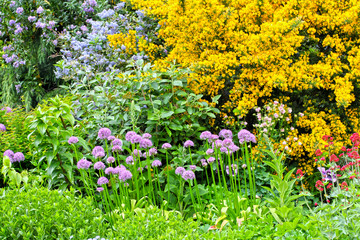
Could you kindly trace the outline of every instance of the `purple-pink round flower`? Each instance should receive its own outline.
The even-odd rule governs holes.
[[[91,162],[86,160],[87,159],[82,158],[84,159],[79,160],[77,163],[77,168],[80,169],[88,169],[92,164]]]
[[[3,155],[4,156],[8,156],[11,162],[13,161],[14,153],[12,150],[9,149],[5,151]]]
[[[139,143],[140,148],[149,148],[153,146],[153,144],[151,140],[146,138],[142,138],[140,141],[140,145]]]
[[[122,144],[122,140],[116,138],[116,139],[113,140],[112,143],[113,146],[118,145],[118,146],[122,146],[123,142]]]
[[[100,139],[106,139],[111,136],[111,130],[107,128],[101,128],[98,133],[99,140]]]
[[[133,135],[130,141],[132,144],[139,143],[142,141],[142,137],[140,135],[136,134],[134,135]]]
[[[99,161],[94,164],[94,169],[96,170],[105,169],[106,166],[104,166],[106,165],[102,162]]]
[[[105,169],[105,174],[110,175],[108,174],[113,174],[114,170],[114,169],[115,168],[109,167]]]
[[[193,171],[189,170],[184,172],[183,172],[181,176],[182,176],[182,177],[185,181],[190,180],[196,179],[195,178],[195,173]]]
[[[106,162],[110,164],[115,162],[115,158],[111,156],[107,158]]]
[[[233,143],[232,139],[228,138],[227,138],[225,139],[224,139],[222,143],[223,147],[225,147],[229,148]]]
[[[24,12],[24,9],[22,7],[18,7],[20,8],[17,8],[16,13],[20,15]]]
[[[149,139],[153,136],[152,135],[148,133],[144,133],[142,136],[142,138]]]
[[[165,143],[162,145],[162,149],[168,149],[172,147],[170,143]]]
[[[200,139],[204,140],[209,139],[211,138],[212,134],[210,131],[205,131],[200,134]]]
[[[189,140],[186,140],[188,141],[185,141],[184,145],[185,149],[187,147],[193,147],[194,145],[193,141]]]
[[[130,131],[126,133],[125,138],[126,141],[130,142],[133,136],[137,134],[133,131]]]
[[[182,175],[184,171],[185,172],[186,171],[184,167],[177,167],[175,171],[175,174],[180,175]]]
[[[6,130],[6,128],[4,124],[0,124],[0,131],[5,132]]]
[[[2,108],[1,110],[5,110],[7,114],[8,113],[12,112],[12,109],[9,107],[4,107],[6,108]]]
[[[112,141],[116,139],[115,136],[109,136],[107,139],[107,140]]]
[[[79,141],[77,137],[73,136],[69,138],[68,143],[71,144],[75,144]]]
[[[121,146],[119,145],[114,145],[112,148],[112,152],[119,152],[123,150]]]
[[[242,129],[238,134],[238,138],[240,143],[241,144],[245,142],[251,142],[256,143],[256,139],[255,135],[251,133],[247,130],[246,129]]]
[[[130,165],[134,163],[134,161],[133,156],[128,156],[126,159],[126,163]]]
[[[205,167],[209,164],[208,163],[206,159],[202,159],[200,160],[203,167]]]
[[[158,167],[162,165],[161,161],[159,160],[154,160],[151,165],[153,166],[151,167]]]
[[[155,148],[150,148],[149,151],[149,156],[153,156],[157,154],[157,149]]]
[[[137,157],[140,156],[141,158],[142,154],[141,151],[136,149],[134,149],[133,154],[133,155]]]
[[[206,154],[209,155],[213,154],[214,152],[214,150],[210,148],[211,149],[207,149]]]
[[[125,170],[121,171],[119,175],[119,179],[123,181],[124,182],[127,180],[132,178],[132,173],[128,170]]]
[[[219,133],[219,137],[221,137],[225,139],[231,138],[230,139],[233,137],[232,131],[227,129],[222,129]]]
[[[105,152],[103,148],[100,146],[95,146],[93,150],[92,151],[92,155],[96,158],[100,158],[105,156]]]
[[[110,183],[109,182],[109,180],[105,177],[100,177],[97,182],[98,185],[102,185]]]
[[[207,159],[207,161],[209,164],[214,162],[216,159],[213,157],[211,157]]]
[[[194,171],[195,169],[196,171],[196,165],[191,165],[189,166],[190,170]]]
[[[44,10],[41,5],[37,10],[37,14],[40,14],[44,12]]]
[[[98,192],[101,192],[105,189],[103,187],[99,187],[96,189]]]
[[[24,155],[22,155],[24,154],[20,152],[16,152],[13,157],[13,161],[16,162],[24,161],[25,159]]]

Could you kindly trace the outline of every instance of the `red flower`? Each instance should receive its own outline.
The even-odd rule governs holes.
[[[348,186],[348,185],[345,181],[341,183],[341,189],[343,190],[344,188],[349,189],[347,188]],[[349,190],[345,190],[347,191]]]
[[[350,176],[349,179],[351,180],[355,178],[355,176]]]
[[[313,204],[315,205],[315,207],[319,205],[317,203]]]
[[[327,199],[327,202],[330,203],[330,201],[331,200]]]
[[[333,153],[330,157],[330,162],[338,162],[339,160],[339,158],[334,154]]]
[[[325,135],[321,138],[325,141],[328,141],[330,137],[329,135]]]
[[[319,149],[318,148],[315,152],[316,157],[317,156],[321,156],[322,154],[321,150]]]
[[[327,189],[331,188],[333,184],[331,183],[330,182],[327,186]]]
[[[346,151],[346,147],[344,145],[341,149],[341,151]]]
[[[297,177],[300,178],[304,175],[302,170],[300,169],[298,169],[296,173],[296,175],[300,175]]]
[[[324,185],[322,181],[318,180],[315,185],[315,186],[319,191],[323,191],[325,189],[323,187]]]
[[[358,147],[356,146],[359,146],[360,142],[360,137],[358,133],[354,133],[350,138],[350,139],[354,145],[354,146]]]

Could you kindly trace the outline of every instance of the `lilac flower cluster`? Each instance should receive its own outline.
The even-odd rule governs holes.
[[[19,152],[14,153],[12,150],[9,149],[4,152],[3,156],[8,156],[10,160],[11,163],[24,161],[25,159],[25,155],[24,157],[23,153]]]
[[[0,132],[5,132],[6,130],[6,126],[4,124],[0,124]]]
[[[77,137],[73,136],[69,138],[68,142],[70,145],[75,144],[79,141]]]
[[[88,161],[84,158],[80,160],[77,162],[77,168],[80,169],[87,169],[93,164],[89,161]]]
[[[255,135],[254,135],[247,130],[246,129],[242,129],[238,134],[238,138],[241,145],[242,144],[245,142],[251,142],[256,143],[256,139]]]

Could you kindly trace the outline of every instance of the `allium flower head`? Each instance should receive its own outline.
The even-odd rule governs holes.
[[[107,139],[110,135],[111,137],[111,130],[107,128],[101,128],[98,133],[99,140],[100,139]]]
[[[121,146],[119,145],[115,145],[112,147],[112,151],[115,152],[119,152],[123,150]]]
[[[107,158],[106,162],[110,164],[115,162],[115,158],[111,156]]]
[[[109,167],[105,169],[105,174],[110,175],[108,174],[113,174],[114,168],[110,167]]]
[[[139,143],[141,142],[142,138],[140,135],[136,134],[134,134],[131,139],[130,141],[132,144]]]
[[[191,165],[189,166],[190,170],[194,171],[195,169],[196,171],[196,165]]]
[[[98,192],[101,192],[105,189],[103,187],[99,187],[96,189]]]
[[[9,107],[4,107],[6,108],[2,108],[1,110],[5,110],[7,114],[8,113],[12,112],[12,109]]]
[[[159,160],[154,160],[151,165],[153,166],[151,167],[158,167],[162,165],[161,161]]]
[[[205,167],[209,164],[208,163],[206,159],[202,159],[200,160],[203,167]]]
[[[130,165],[134,163],[134,161],[133,156],[128,156],[126,159],[126,163]]]
[[[155,148],[150,148],[149,151],[149,155],[152,156],[156,155],[157,153],[157,149]]]
[[[73,144],[77,143],[79,141],[77,137],[73,136],[69,138],[68,142],[70,145]]]
[[[153,146],[153,144],[151,140],[146,138],[142,138],[140,141],[140,145],[139,143],[140,148],[149,148]]]
[[[122,144],[122,140],[116,138],[116,139],[113,140],[112,143],[113,146],[117,145],[122,146],[123,142]]]
[[[102,162],[99,161],[94,164],[94,169],[96,170],[105,169],[105,164]]]
[[[125,137],[126,141],[130,142],[133,136],[137,134],[133,131],[130,131],[126,133]]]
[[[231,167],[231,168],[228,166],[226,166],[226,172],[229,176],[230,174],[230,170],[232,174],[232,176],[233,176],[237,175],[238,171],[238,168],[236,164],[232,164]]]
[[[222,146],[225,147],[229,148],[233,143],[232,139],[228,138],[226,139],[224,139],[222,143]]]
[[[241,144],[245,142],[249,142],[252,141],[250,142],[256,143],[256,139],[255,135],[254,135],[247,130],[245,129],[243,129],[238,133],[238,137],[239,141]]]
[[[223,143],[222,140],[216,140],[213,145],[213,149],[215,146],[217,148],[221,148]]]
[[[144,133],[142,136],[142,138],[146,139],[150,139],[152,136],[152,135],[148,133]]]
[[[77,164],[77,168],[80,169],[88,169],[91,165],[92,163],[83,158],[84,159],[79,160]]]
[[[105,152],[103,148],[100,146],[95,146],[93,150],[92,151],[92,155],[96,158],[100,158],[105,156]]]
[[[162,145],[162,149],[168,149],[172,147],[170,143],[165,143]]]
[[[209,139],[211,138],[212,134],[210,131],[205,131],[200,134],[200,139],[204,140]]]
[[[210,155],[214,153],[214,150],[210,148],[211,149],[207,149],[206,152],[207,155]]]
[[[189,147],[193,147],[194,145],[193,141],[189,140],[187,140],[186,142],[185,140],[184,146],[185,148]]]
[[[214,162],[216,159],[213,157],[209,157],[207,160],[207,161],[209,164]]]
[[[221,147],[220,150],[222,153],[230,154],[232,152],[226,147]]]
[[[118,165],[115,169],[114,167],[113,174],[119,174],[119,176],[121,172],[127,170],[125,166],[121,165],[119,167]]]
[[[177,167],[175,171],[175,174],[180,175],[181,175],[186,171],[184,167]]]
[[[219,133],[219,137],[221,137],[225,139],[229,139],[228,138],[232,139],[233,135],[231,130],[226,129],[222,129]]]
[[[235,152],[239,150],[240,149],[237,145],[233,144],[228,148],[232,151],[230,152]]]
[[[182,176],[182,177],[185,181],[190,180],[196,179],[195,178],[195,173],[192,171],[191,170],[183,172],[181,176]]]
[[[20,15],[24,12],[24,9],[22,7],[18,7],[20,8],[17,8],[16,13]]]
[[[128,170],[123,170],[125,171],[121,171],[119,175],[119,179],[123,181],[124,182],[127,180],[132,178],[132,173]]]
[[[6,130],[6,128],[4,124],[0,124],[0,131],[5,132]]]
[[[109,136],[107,139],[107,140],[112,141],[116,139],[115,136]],[[114,144],[113,143],[113,145],[114,145]]]
[[[5,151],[3,155],[4,156],[8,156],[11,162],[13,161],[14,153],[12,150],[9,149]]]
[[[97,182],[98,185],[102,185],[110,183],[109,182],[109,180],[105,177],[100,177]]]
[[[22,155],[24,154],[20,152],[16,152],[13,157],[13,161],[16,162],[24,161],[25,159],[24,155]]]
[[[134,149],[133,154],[133,155],[137,157],[140,156],[141,158],[142,154],[141,151],[136,149]]]

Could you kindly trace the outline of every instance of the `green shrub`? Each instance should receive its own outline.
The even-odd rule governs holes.
[[[61,194],[57,191],[51,191],[44,188],[34,189],[20,191],[19,190],[5,191],[1,194],[0,201],[0,220],[1,224],[0,229],[0,239],[85,239],[98,236],[104,236],[108,227],[100,210],[93,208],[93,202],[89,199],[80,199],[76,197],[74,191],[68,192]]]

